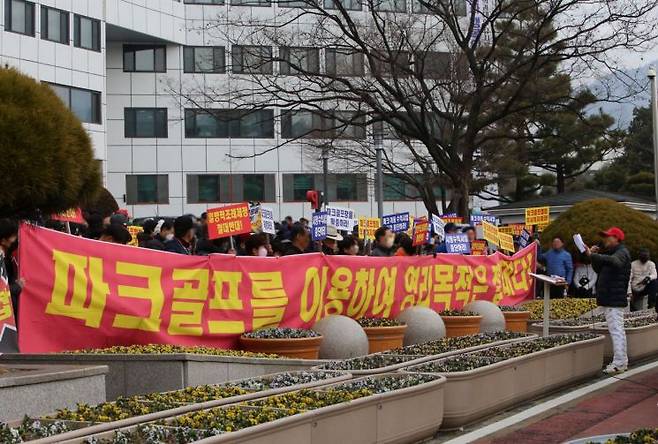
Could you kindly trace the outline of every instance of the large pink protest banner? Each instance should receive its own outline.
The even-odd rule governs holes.
[[[309,327],[323,317],[336,313],[356,318],[365,316],[391,317],[414,304],[438,310],[461,307],[473,300],[489,300],[499,304],[515,304],[532,297],[533,283],[529,273],[535,271],[536,253],[534,244],[510,257],[499,253],[489,256],[448,255],[388,258],[325,256],[320,253],[279,258],[241,257],[214,255],[208,257],[188,256],[99,242],[24,224],[20,231],[20,270],[27,283],[21,297],[19,324],[19,346],[23,353],[50,352],[117,345],[157,343],[212,346],[224,348],[236,347],[238,335],[246,331],[270,326]]]

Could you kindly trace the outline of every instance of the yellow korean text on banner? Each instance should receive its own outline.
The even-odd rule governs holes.
[[[503,226],[499,226],[498,229],[499,233],[504,234],[513,234],[513,226],[509,225],[505,225]]]
[[[373,218],[359,217],[358,224],[358,228],[359,238],[364,239],[375,239],[375,232],[381,225],[380,218]]]
[[[500,247],[500,249],[506,251],[511,252],[515,252],[515,247],[513,237],[512,235],[505,233],[499,233]]]
[[[483,220],[482,224],[483,230],[483,236],[485,240],[494,245],[499,246],[500,244],[498,227]]]
[[[525,224],[530,226],[539,225],[547,225],[550,221],[550,207],[544,207],[525,208]]]
[[[131,241],[127,244],[133,246],[138,246],[138,239],[137,237],[139,233],[143,232],[143,227],[139,226],[128,226],[127,228],[132,237]]]

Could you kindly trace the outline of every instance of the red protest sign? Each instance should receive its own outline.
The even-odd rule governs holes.
[[[63,222],[67,222],[80,224],[84,224],[84,219],[80,208],[73,208],[57,214],[53,214],[51,217],[52,220],[57,220]]]
[[[414,224],[413,240],[412,245],[415,246],[423,245],[427,242],[429,229],[429,223],[427,218],[416,218]]]
[[[484,240],[473,240],[471,243],[471,255],[478,256],[485,256],[487,252],[487,242]]]
[[[207,210],[208,223],[208,231],[209,239],[214,239],[249,233],[251,230],[251,223],[249,211],[249,206],[247,202],[216,208]]]

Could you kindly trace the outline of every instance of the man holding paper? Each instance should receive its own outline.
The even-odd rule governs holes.
[[[608,374],[614,374],[626,371],[628,363],[623,313],[628,304],[627,293],[631,271],[631,259],[629,251],[622,243],[626,235],[620,228],[612,227],[600,233],[603,238],[604,249],[600,252],[598,246],[585,247],[585,254],[591,258],[592,265],[598,276],[596,287],[597,305],[603,308],[609,332],[612,340],[614,356],[612,361],[604,371]]]

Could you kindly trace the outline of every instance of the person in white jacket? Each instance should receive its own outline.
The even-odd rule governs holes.
[[[631,263],[631,274],[628,288],[628,292],[631,302],[631,311],[637,311],[648,308],[652,308],[656,306],[656,296],[658,289],[658,276],[655,263],[650,260],[650,253],[648,249],[643,248],[639,250],[638,259]]]

